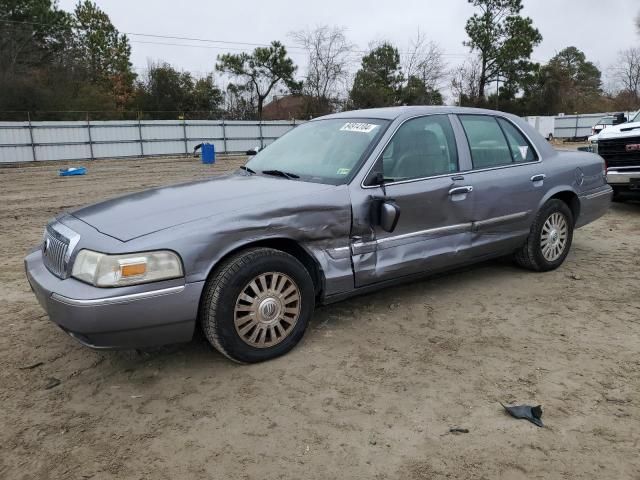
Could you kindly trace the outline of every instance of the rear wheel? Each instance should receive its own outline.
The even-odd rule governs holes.
[[[205,336],[214,347],[230,359],[244,363],[255,363],[280,356],[292,349],[302,337],[314,309],[315,297],[313,282],[305,267],[294,257],[284,252],[268,248],[257,248],[244,251],[223,263],[207,283],[201,307],[200,320]]]
[[[521,249],[516,252],[515,257],[516,263],[525,268],[536,271],[548,271],[558,268],[564,261],[569,251],[572,241],[574,220],[571,210],[562,200],[552,199],[545,204],[538,213],[533,223],[527,240]]]

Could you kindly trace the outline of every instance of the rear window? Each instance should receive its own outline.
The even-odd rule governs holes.
[[[521,132],[510,122],[502,118],[498,118],[486,115],[460,115],[459,117],[465,131],[471,152],[473,168],[480,169],[513,164],[536,161],[537,157],[531,145]]]
[[[471,153],[473,165],[474,169],[479,169],[511,164],[513,160],[509,146],[503,133],[495,118],[491,116],[479,115],[461,115],[460,119],[467,137]]]

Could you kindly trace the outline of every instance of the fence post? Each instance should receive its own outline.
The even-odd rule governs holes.
[[[93,144],[92,142],[91,127],[89,117],[89,112],[86,113],[86,117],[88,136],[89,142],[90,154],[91,160],[94,160]]]
[[[262,125],[262,121],[260,118],[259,123],[259,128],[260,146],[261,151],[264,147],[263,130]]]
[[[187,135],[186,120],[184,112],[183,113],[183,132],[184,142],[185,152],[185,156],[188,156],[188,148]]]
[[[579,115],[576,111],[576,119],[575,126],[574,139],[577,139],[578,135],[577,136],[578,130]]]
[[[33,128],[30,115],[30,112],[27,112],[28,120],[28,126],[32,151],[32,159],[34,162],[37,161],[36,154],[33,132]]]
[[[142,135],[141,116],[141,112],[138,112],[138,128],[140,147],[140,156],[142,157],[144,156],[143,139]]]
[[[223,143],[224,153],[227,154],[227,142],[226,129],[225,120],[223,116],[222,121],[222,129]]]

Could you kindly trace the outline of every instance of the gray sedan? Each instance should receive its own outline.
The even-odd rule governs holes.
[[[72,337],[91,348],[141,348],[190,340],[200,326],[211,344],[227,357],[240,362],[258,362],[284,354],[300,341],[317,304],[325,304],[422,276],[510,254],[520,266],[539,272],[559,268],[569,252],[574,230],[602,216],[609,207],[612,190],[606,183],[603,159],[592,153],[556,151],[530,126],[517,117],[493,111],[450,107],[400,107],[347,112],[326,116],[298,126],[259,153],[237,172],[211,179],[145,191],[99,203],[58,216],[47,225],[43,242],[24,259],[28,280],[49,317]]]

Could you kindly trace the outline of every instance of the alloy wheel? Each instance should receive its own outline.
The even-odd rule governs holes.
[[[540,245],[543,257],[549,262],[553,262],[562,256],[567,244],[569,230],[567,221],[564,215],[558,212],[553,212],[546,220],[542,228]]]

